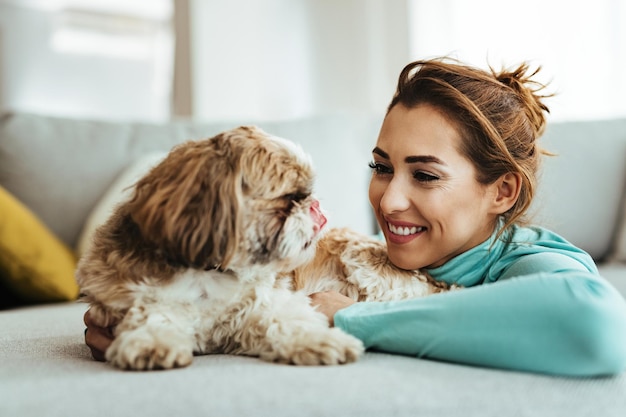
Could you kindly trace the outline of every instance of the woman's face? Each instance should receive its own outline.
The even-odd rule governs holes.
[[[458,132],[443,114],[431,105],[421,104],[410,109],[399,104],[392,108],[384,120],[373,154],[373,171],[369,191],[369,198],[387,242],[390,260],[397,266],[404,269],[430,268],[440,266],[452,258],[485,241],[492,233],[497,214],[493,212],[492,202],[497,192],[496,186],[482,185],[476,179],[476,170],[470,161],[459,151],[461,138]]]

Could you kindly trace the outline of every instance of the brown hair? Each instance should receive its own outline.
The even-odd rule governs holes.
[[[546,86],[531,79],[540,71],[540,67],[530,73],[528,63],[523,63],[513,70],[487,71],[465,65],[447,58],[411,62],[403,69],[399,77],[397,90],[389,106],[388,111],[398,104],[410,108],[420,104],[430,104],[442,111],[456,127],[463,139],[460,151],[472,162],[477,171],[477,180],[483,184],[491,184],[506,173],[520,173],[522,180],[521,192],[516,202],[504,215],[505,225],[499,234],[516,222],[521,222],[534,196],[537,181],[536,177],[542,153],[549,154],[538,147],[537,142],[545,127],[548,108],[542,101],[547,95],[537,95]]]

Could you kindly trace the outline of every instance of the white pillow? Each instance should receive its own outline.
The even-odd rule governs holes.
[[[89,214],[81,232],[77,243],[76,252],[79,257],[83,255],[88,249],[93,237],[95,230],[107,220],[117,205],[131,197],[132,193],[132,186],[155,166],[164,159],[168,152],[153,152],[141,157],[128,166],[116,179],[101,198]]]

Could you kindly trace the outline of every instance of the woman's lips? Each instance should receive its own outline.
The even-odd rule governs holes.
[[[414,226],[394,224],[387,222],[387,229],[388,231],[387,236],[389,240],[393,243],[406,243],[414,239],[420,235],[427,230],[426,227],[420,226]]]

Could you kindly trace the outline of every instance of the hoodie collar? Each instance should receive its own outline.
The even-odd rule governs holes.
[[[448,283],[468,287],[482,284],[488,274],[489,270],[496,261],[501,257],[506,245],[503,240],[504,236],[496,240],[497,233],[504,224],[500,221],[495,231],[487,240],[471,249],[451,259],[441,266],[426,270],[434,279]]]

